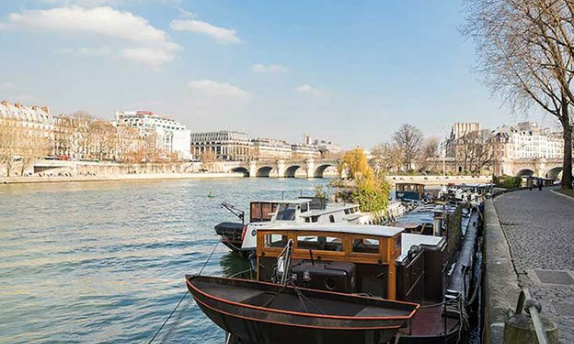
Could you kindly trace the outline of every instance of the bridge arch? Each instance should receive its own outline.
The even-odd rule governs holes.
[[[524,168],[520,170],[516,173],[517,178],[518,177],[530,177],[535,175],[535,173],[533,170],[526,168]]]
[[[299,168],[301,168],[301,166],[299,165],[292,165],[285,169],[285,175],[283,175],[287,178],[294,178],[296,177],[296,173]]]
[[[256,173],[256,177],[264,177],[269,178],[271,175],[272,170],[273,172],[274,167],[272,166],[263,166],[258,168]]]
[[[563,168],[562,166],[559,166],[552,168],[546,173],[546,177],[549,178],[556,180],[560,180],[562,175]]]
[[[335,165],[330,163],[326,163],[324,164],[320,164],[316,167],[314,172],[313,175],[314,178],[321,178],[325,177],[323,175],[326,169],[330,167],[335,167]]]
[[[231,168],[231,172],[238,173],[243,173],[244,177],[249,177],[250,175],[249,170],[247,168],[243,167],[236,167],[232,169]]]

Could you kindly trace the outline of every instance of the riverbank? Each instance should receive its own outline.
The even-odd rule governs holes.
[[[246,176],[242,173],[230,172],[226,173],[202,172],[196,172],[194,173],[152,173],[130,174],[107,174],[59,176],[57,175],[47,176],[9,177],[0,177],[0,184],[52,183],[79,182],[113,181],[130,180],[128,181],[141,180],[181,179],[199,179],[222,178],[242,178]],[[419,183],[428,186],[436,186],[450,183],[457,184],[467,184],[490,183],[491,177],[447,176],[446,179],[441,176],[389,176],[388,179],[391,184],[404,183]],[[336,177],[336,175],[329,175],[325,177]]]
[[[114,181],[118,181],[127,180],[131,181],[144,180],[181,179],[199,179],[242,178],[245,176],[241,173],[156,173],[154,174],[131,174],[111,175],[97,176],[99,175],[82,176],[41,176],[19,177],[6,177],[0,178],[0,184],[15,184],[38,183],[55,183],[78,182]]]

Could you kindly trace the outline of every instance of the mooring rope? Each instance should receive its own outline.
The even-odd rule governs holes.
[[[174,309],[172,311],[164,322],[148,343],[149,344],[151,344],[156,338],[167,323],[171,318],[180,305],[183,301],[187,295],[189,291],[187,290],[186,290]],[[197,275],[201,275],[201,274],[213,255],[220,241],[221,240],[218,240],[207,259],[204,264],[203,266]]]

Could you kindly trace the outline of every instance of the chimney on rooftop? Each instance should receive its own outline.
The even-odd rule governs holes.
[[[38,106],[34,105],[33,107],[32,105],[32,110],[37,111],[38,110]]]
[[[21,108],[21,104],[19,103],[15,103],[14,106],[19,109]]]
[[[40,108],[42,109],[42,110],[48,114],[49,114],[49,108],[48,106],[44,106]]]
[[[1,103],[2,105],[7,106],[10,104],[5,100],[4,99]]]

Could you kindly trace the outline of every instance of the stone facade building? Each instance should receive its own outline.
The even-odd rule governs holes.
[[[196,159],[198,159],[207,153],[213,154],[217,160],[228,161],[248,161],[252,156],[252,144],[247,134],[242,132],[225,130],[223,131],[192,133],[190,138],[191,152]]]

